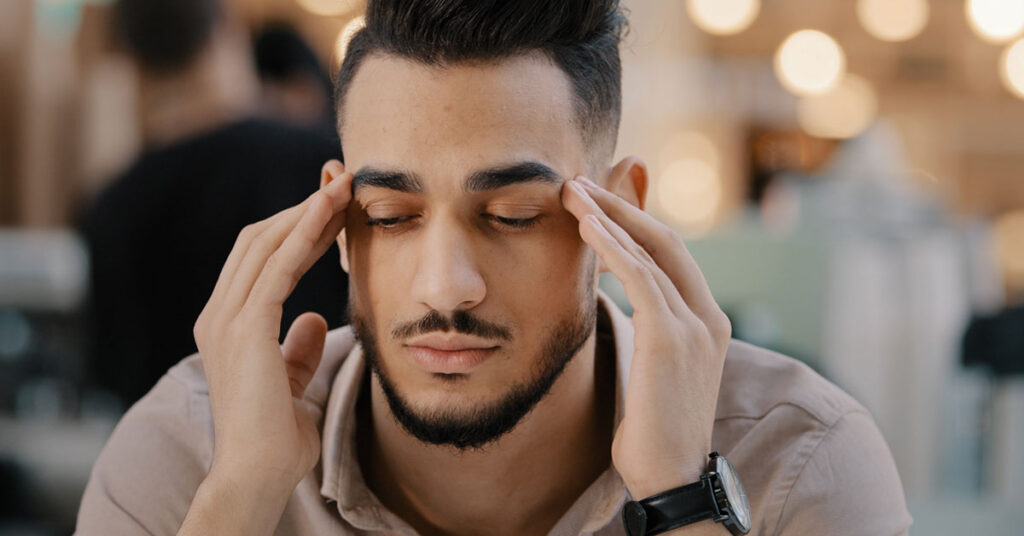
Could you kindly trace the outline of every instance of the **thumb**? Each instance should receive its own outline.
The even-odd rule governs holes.
[[[308,312],[300,316],[293,322],[288,331],[282,346],[282,351],[291,389],[292,396],[298,398],[302,397],[306,388],[313,377],[321,359],[324,347],[327,330],[327,322],[320,314]]]

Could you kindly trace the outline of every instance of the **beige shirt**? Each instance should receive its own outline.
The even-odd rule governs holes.
[[[849,396],[795,359],[733,340],[727,353],[711,446],[732,461],[744,484],[752,507],[752,534],[892,536],[905,533],[911,522],[893,459],[869,412]],[[83,536],[135,535],[175,535],[212,460],[213,430],[206,382],[198,354],[177,364],[123,417],[96,463],[80,507],[76,534]],[[354,409],[367,368],[349,327],[329,332],[321,364],[305,395],[321,411],[322,457],[315,469],[300,482],[289,501],[275,535],[372,534],[416,534],[413,528],[381,504],[365,483],[357,458]],[[592,483],[551,530],[550,535],[625,535],[620,512],[629,494],[612,466]],[[633,323],[603,294],[598,330],[599,344],[615,344],[617,366],[615,423],[622,418],[624,394],[633,350]]]

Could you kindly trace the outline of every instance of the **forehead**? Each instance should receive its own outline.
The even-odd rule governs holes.
[[[377,54],[366,58],[349,86],[344,105],[341,132],[347,168],[354,171],[366,166],[412,171],[430,180],[445,176],[462,178],[466,172],[503,163],[530,160],[545,164],[566,177],[583,171],[584,152],[581,134],[574,120],[572,89],[564,72],[540,53],[491,62],[432,66],[396,56]]]

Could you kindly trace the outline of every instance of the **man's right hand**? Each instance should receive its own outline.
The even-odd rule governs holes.
[[[314,467],[320,456],[320,440],[314,416],[301,398],[319,363],[328,326],[321,316],[311,312],[298,317],[289,329],[283,345],[278,344],[283,303],[304,273],[323,255],[344,227],[347,207],[351,198],[351,177],[337,160],[324,165],[324,171],[335,178],[300,204],[243,229],[225,263],[212,295],[195,324],[194,331],[208,385],[215,435],[213,464],[194,500],[179,534],[272,533],[294,487]]]

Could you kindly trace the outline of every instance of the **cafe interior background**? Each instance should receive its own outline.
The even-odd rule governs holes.
[[[626,0],[632,27],[623,44],[624,90],[619,155],[638,154],[648,162],[652,180],[647,209],[682,233],[740,338],[798,357],[855,396],[871,411],[893,451],[918,534],[1019,534],[1024,520],[1024,309],[1024,0]],[[90,383],[84,358],[89,251],[75,227],[75,214],[141,151],[135,72],[109,35],[109,2],[101,0],[2,0],[0,15],[0,479],[0,535],[69,534],[92,463],[125,407],[116,397]],[[252,32],[274,21],[293,25],[317,53],[325,72],[334,72],[365,6],[358,0],[229,0],[228,6]],[[602,285],[628,309],[621,287],[610,277]]]

